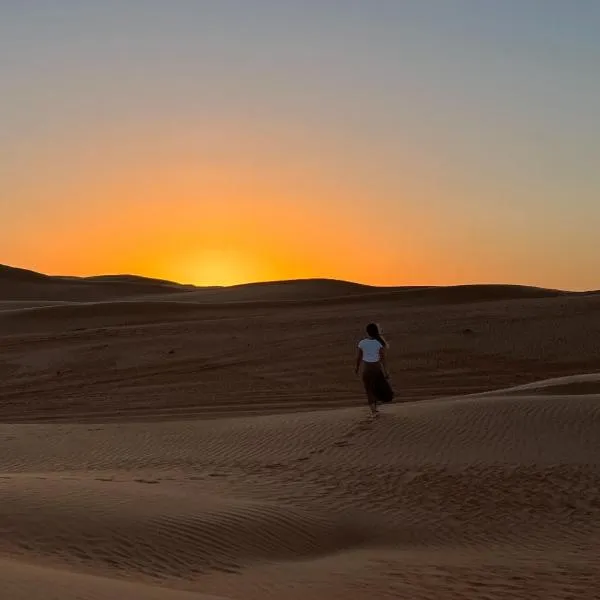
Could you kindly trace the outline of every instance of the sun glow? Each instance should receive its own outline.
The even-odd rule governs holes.
[[[184,262],[178,270],[178,280],[201,286],[229,286],[260,279],[259,270],[252,260],[233,250],[216,248],[204,250],[193,258]]]

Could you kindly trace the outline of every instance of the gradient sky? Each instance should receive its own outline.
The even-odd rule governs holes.
[[[134,273],[200,284],[220,284],[299,277],[332,277],[376,284],[435,284],[507,282],[576,289],[600,288],[600,10],[596,0],[1,0],[0,11],[0,262],[56,274]]]

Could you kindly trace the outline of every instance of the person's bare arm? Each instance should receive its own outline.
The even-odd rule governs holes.
[[[363,357],[363,352],[361,348],[358,348],[357,353],[355,367],[355,373],[358,374]]]
[[[386,349],[387,348],[384,347],[380,348],[380,360],[383,372],[385,377],[389,377],[389,371],[388,373],[387,362]]]

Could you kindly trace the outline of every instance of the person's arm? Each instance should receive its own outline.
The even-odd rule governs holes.
[[[363,352],[361,348],[359,347],[357,351],[356,361],[355,366],[355,373],[358,374],[363,357]]]
[[[389,374],[387,366],[386,348],[381,346],[380,351],[380,361],[385,378],[389,377]]]

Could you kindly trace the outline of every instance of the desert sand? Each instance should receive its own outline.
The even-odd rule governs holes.
[[[154,600],[373,599],[587,599],[600,595],[600,295],[513,286],[461,286],[450,288],[376,288],[323,280],[202,289],[134,277],[60,278],[0,267],[0,599],[5,600]],[[371,421],[353,365],[355,343],[369,320],[381,322],[390,341],[390,367],[398,398]]]

